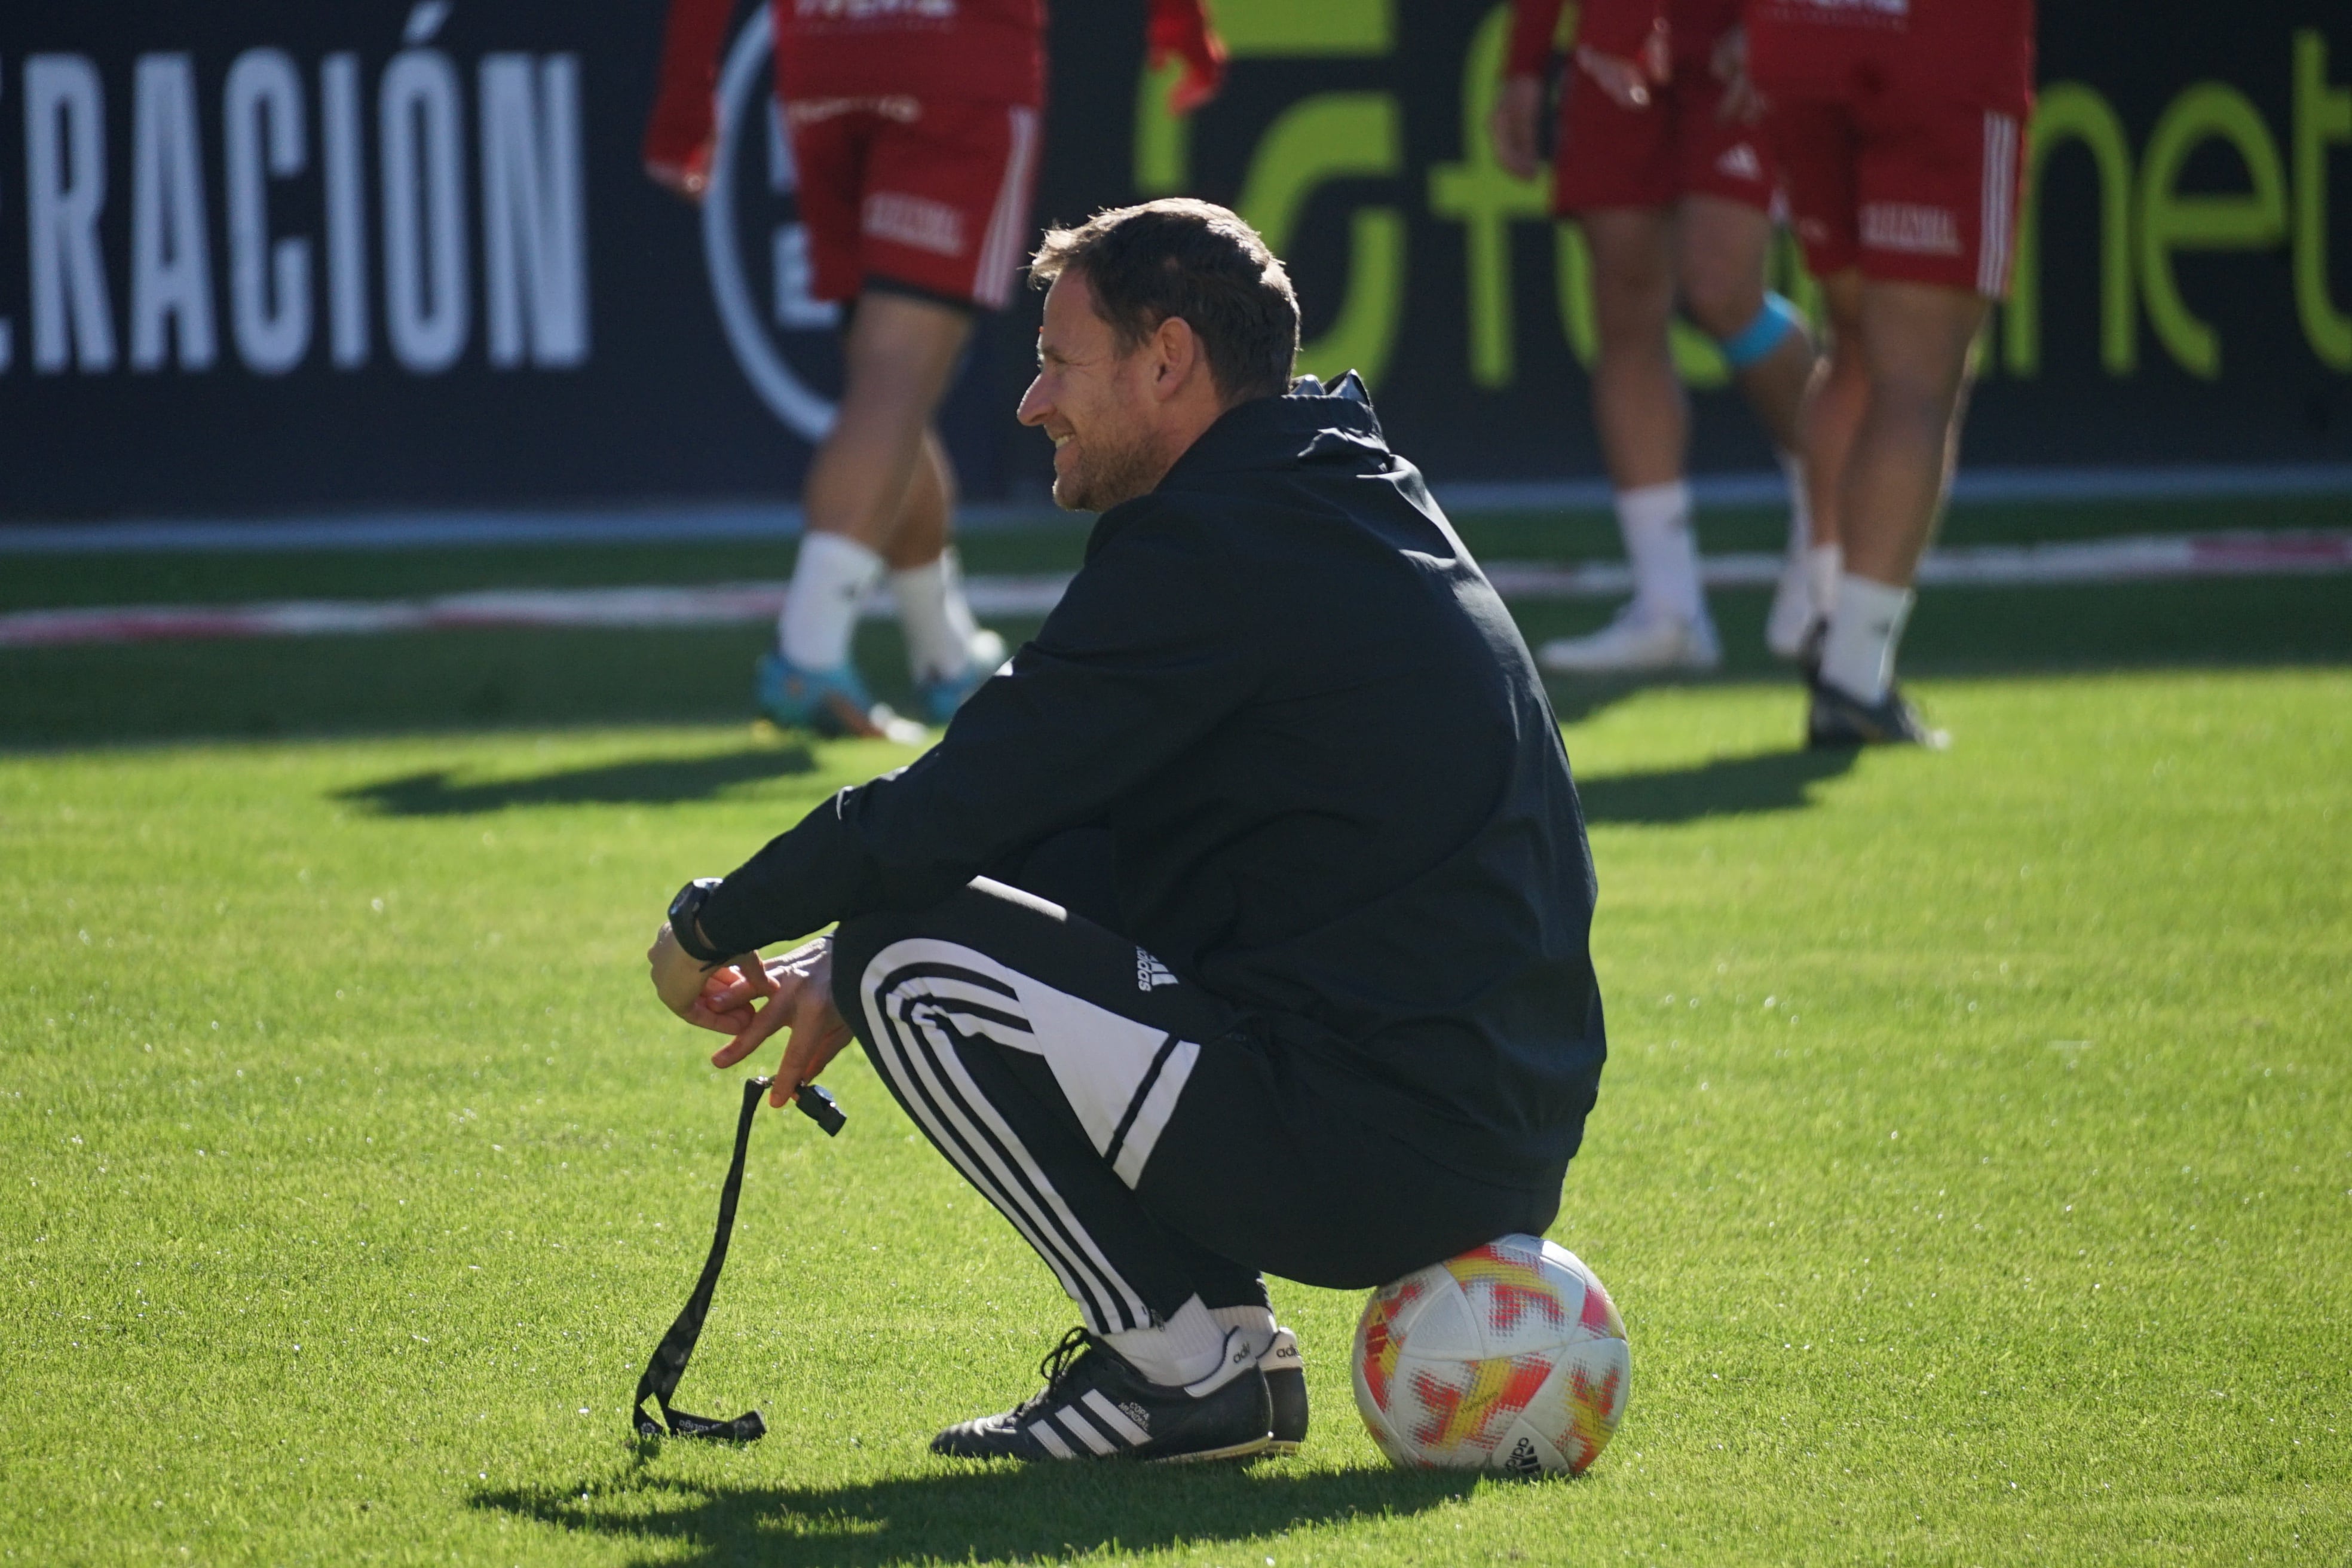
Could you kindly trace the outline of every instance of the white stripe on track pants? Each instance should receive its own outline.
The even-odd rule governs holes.
[[[1276,1061],[1261,1023],[1179,975],[1136,944],[1044,899],[983,879],[925,910],[873,914],[845,921],[835,938],[835,995],[877,1068],[917,1127],[1041,1256],[1095,1332],[1114,1333],[1163,1321],[1196,1293],[1209,1308],[1265,1304],[1261,1268],[1318,1285],[1374,1285],[1514,1229],[1540,1232],[1557,1212],[1558,1192],[1527,1193],[1471,1181],[1433,1166],[1315,1093],[1313,1077]]]

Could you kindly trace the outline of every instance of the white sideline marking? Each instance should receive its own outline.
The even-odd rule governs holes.
[[[698,586],[491,591],[408,600],[292,601],[230,605],[152,605],[22,611],[0,615],[0,648],[483,628],[648,628],[741,625],[772,621],[784,603],[782,582]],[[2352,532],[2242,532],[2209,535],[2146,536],[2024,545],[1973,546],[1932,552],[1922,563],[1919,581],[1926,586],[2016,586],[2352,572]],[[1568,564],[1506,560],[1489,564],[1488,577],[1507,601],[1536,602],[1617,597],[1631,592],[1631,572],[1622,561]],[[972,576],[965,584],[972,606],[982,616],[1042,616],[1055,606],[1070,580],[1068,574]],[[1769,586],[1776,581],[1784,558],[1775,552],[1705,556],[1702,578],[1712,588]],[[870,598],[862,613],[868,618],[892,616],[896,610],[886,590]]]
[[[797,506],[770,502],[676,502],[638,508],[509,510],[388,510],[355,515],[239,519],[129,519],[86,522],[0,521],[0,555],[156,551],[411,550],[573,543],[607,544],[784,541],[799,536],[803,521]],[[1964,468],[1955,479],[1954,498],[1958,502],[2214,499],[2352,495],[2352,463],[2265,463],[2107,467]],[[1444,482],[1434,487],[1439,501],[1452,512],[1606,510],[1612,491],[1605,479]],[[1772,470],[1693,475],[1693,496],[1699,505],[1785,505],[1786,479]],[[1087,523],[1040,500],[969,503],[958,510],[957,528],[968,532],[1058,521],[1081,534]]]

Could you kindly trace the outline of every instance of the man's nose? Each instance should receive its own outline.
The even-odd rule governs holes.
[[[1051,411],[1051,399],[1044,390],[1045,381],[1042,374],[1034,378],[1023,396],[1017,411],[1017,419],[1024,426],[1037,426],[1042,424]]]

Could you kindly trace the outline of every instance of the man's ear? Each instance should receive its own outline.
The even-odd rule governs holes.
[[[1163,401],[1179,395],[1195,375],[1208,373],[1203,345],[1188,322],[1173,315],[1163,320],[1155,331],[1150,345],[1154,360],[1153,395]]]

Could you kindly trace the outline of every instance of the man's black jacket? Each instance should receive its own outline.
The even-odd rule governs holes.
[[[969,700],[934,749],[901,771],[838,794],[730,875],[703,907],[703,930],[719,948],[741,952],[874,910],[922,908],[1066,828],[1108,827],[1120,933],[1251,1016],[1251,1031],[1299,1082],[1457,1173],[1515,1187],[1556,1186],[1580,1140],[1605,1053],[1601,1008],[1587,948],[1595,889],[1579,804],[1553,715],[1522,637],[1411,464],[1391,454],[1368,404],[1309,390],[1236,405],[1199,438],[1154,490],[1100,515],[1080,571],[1034,640]]]

